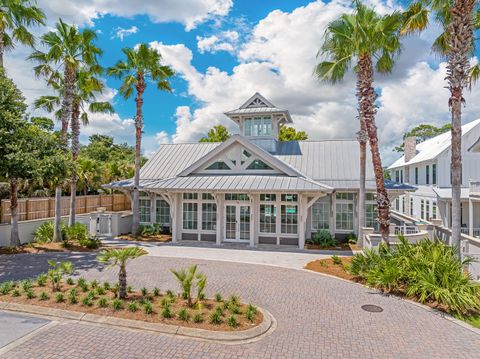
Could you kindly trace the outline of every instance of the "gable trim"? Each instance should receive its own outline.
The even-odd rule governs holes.
[[[248,99],[245,103],[240,106],[240,109],[251,108],[273,107],[272,108],[277,107],[274,105],[259,93],[257,91],[253,96]],[[262,106],[254,107],[256,106],[249,107],[255,99],[258,99],[266,105],[267,106]]]

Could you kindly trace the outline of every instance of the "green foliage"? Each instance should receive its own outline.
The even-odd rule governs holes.
[[[93,305],[93,299],[92,297],[87,295],[87,296],[83,298],[82,303],[85,306],[89,307]]]
[[[169,304],[164,306],[163,305],[162,312],[162,317],[167,319],[172,317],[172,313],[170,305]]]
[[[58,303],[64,302],[65,298],[64,293],[60,292],[55,294],[55,301]]]
[[[342,263],[342,259],[337,255],[332,255],[331,258],[333,262],[333,264],[337,265],[341,265]]]
[[[207,137],[204,137],[199,140],[199,142],[224,142],[229,139],[231,135],[228,131],[225,126],[221,125],[216,125],[210,130],[209,131]]]
[[[256,316],[257,312],[257,308],[254,306],[250,304],[251,305],[248,305],[245,315],[246,319],[251,322],[253,322]]]
[[[37,243],[42,243],[40,244],[52,242],[54,233],[54,224],[52,221],[48,221],[43,223],[35,230],[34,235],[34,241]],[[64,229],[63,221],[62,225]]]
[[[128,311],[132,312],[136,312],[138,309],[138,304],[135,302],[131,302],[129,303],[128,303],[127,307]]]
[[[346,239],[349,244],[356,244],[357,242],[357,237],[355,233],[353,232],[351,232],[347,234]]]
[[[132,293],[133,291],[133,287],[130,285],[128,285],[127,288],[127,293]]]
[[[103,284],[103,288],[106,290],[110,290],[110,283],[108,282],[104,282]]]
[[[101,297],[98,301],[97,303],[98,307],[103,308],[109,307],[108,306],[108,302],[107,298],[103,297]]]
[[[232,314],[232,315],[227,318],[227,323],[230,327],[234,328],[238,326],[239,324],[239,323],[235,315]]]
[[[297,141],[306,140],[308,139],[308,135],[306,132],[302,131],[296,131],[295,128],[289,126],[281,125],[280,128],[278,140],[281,141]]]
[[[97,288],[99,284],[98,280],[95,279],[91,281],[90,284],[91,288],[95,289],[96,288]]]
[[[31,299],[35,298],[35,294],[33,290],[31,289],[29,289],[25,291],[27,299]]]
[[[32,288],[33,284],[31,280],[30,279],[26,279],[22,281],[21,281],[20,285],[21,285],[23,291],[26,292]]]
[[[202,323],[204,320],[204,318],[202,314],[200,313],[196,313],[193,317],[193,322],[199,324],[197,323]]]
[[[214,296],[215,301],[220,302],[223,300],[222,295],[220,293],[216,293]]]
[[[436,303],[446,308],[449,312],[461,314],[471,311],[480,310],[480,285],[472,281],[470,275],[463,271],[463,267],[472,260],[468,258],[461,262],[457,259],[456,250],[437,241],[432,241],[425,239],[415,244],[411,244],[400,236],[400,244],[391,249],[381,245],[377,252],[368,249],[362,254],[357,254],[353,257],[349,272],[363,279],[370,285],[388,292],[401,291],[410,297],[414,297],[421,303],[427,302]]]
[[[160,294],[160,289],[158,287],[154,287],[153,291],[153,295],[155,296],[159,296]]]
[[[100,295],[105,295],[106,291],[104,287],[100,286],[99,285],[96,289],[97,294]]]
[[[210,315],[209,319],[211,324],[215,324],[217,325],[222,323],[222,314],[221,314],[217,311],[213,311]]]
[[[66,283],[69,285],[74,285],[75,283],[74,279],[70,277],[69,276],[66,280]]]
[[[13,281],[7,281],[9,282],[5,282],[0,285],[0,295],[5,295],[9,294],[11,290],[15,287],[15,285]]]
[[[197,273],[197,265],[193,265],[187,269],[182,269],[177,271],[172,269],[171,271],[177,280],[182,290],[182,297],[188,301],[188,305],[192,307],[192,300],[191,291],[194,285],[197,289],[197,304],[204,297],[204,293],[207,281],[207,277],[201,273]]]
[[[187,309],[185,307],[178,312],[178,318],[183,321],[187,322],[190,319],[190,315]]]
[[[85,278],[84,277],[80,277],[77,282],[77,285],[80,287],[82,287],[87,286],[88,288],[88,284]]]
[[[232,304],[230,303],[228,307],[229,311],[233,314],[240,314],[240,307],[237,305],[236,304]]]
[[[236,295],[231,295],[228,300],[229,305],[235,305],[239,306],[240,304],[240,297]]]
[[[71,288],[68,295],[68,300],[70,304],[74,304],[78,303],[78,294],[76,289],[75,288]]]
[[[335,246],[337,245],[337,241],[328,230],[319,230],[319,231],[312,234],[311,242],[316,245],[318,245],[321,247],[330,247]]]
[[[112,306],[113,310],[118,311],[122,309],[123,309],[124,303],[125,302],[121,299],[115,298],[112,302]]]
[[[143,297],[147,297],[148,295],[148,289],[146,287],[142,287],[141,289],[141,293]]]
[[[451,124],[450,122],[438,127],[433,125],[427,124],[421,124],[413,128],[404,134],[403,137],[404,141],[408,137],[412,137],[412,136],[416,137],[417,144],[426,141],[426,140],[437,136],[441,134],[446,132],[451,131]],[[404,142],[400,145],[396,147],[392,150],[400,153],[404,153]]]
[[[20,291],[16,288],[15,288],[12,293],[11,296],[14,297],[19,297],[21,295]]]
[[[146,237],[151,236],[162,234],[162,227],[160,224],[156,223],[149,225],[140,225],[139,228],[139,235]]]
[[[48,296],[47,292],[43,291],[43,293],[42,291],[39,298],[41,301],[45,301],[49,299],[49,294]]]

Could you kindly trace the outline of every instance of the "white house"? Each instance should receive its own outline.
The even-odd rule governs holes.
[[[359,146],[357,140],[337,140],[277,142],[280,125],[293,123],[288,111],[276,107],[257,92],[239,108],[225,114],[239,126],[240,133],[221,143],[190,143],[161,145],[158,151],[141,169],[140,180],[140,222],[145,223],[158,223],[171,228],[173,241],[186,240],[212,241],[218,244],[225,242],[243,242],[255,246],[259,244],[294,245],[303,248],[306,239],[310,238],[313,232],[324,229],[341,239],[358,228]],[[367,164],[367,177],[366,226],[375,227],[375,185],[372,164],[368,153]],[[392,195],[402,194],[412,187],[387,181],[387,188]],[[124,180],[106,186],[128,192],[132,191],[133,180]]]
[[[451,227],[451,185],[450,174],[451,152],[451,133],[448,132],[418,144],[413,136],[405,139],[405,154],[392,164],[389,168],[392,179],[398,182],[411,184],[417,187],[417,191],[398,197],[393,205],[398,210],[413,217],[425,220],[436,219],[441,219],[444,226]],[[462,188],[461,192],[462,208],[462,232],[470,235],[480,236],[480,152],[480,119],[462,126]]]

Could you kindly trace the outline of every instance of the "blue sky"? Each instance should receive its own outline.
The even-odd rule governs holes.
[[[48,16],[48,28],[35,31],[38,36],[53,26],[59,17],[82,28],[92,28],[98,32],[98,45],[105,51],[100,63],[106,68],[124,56],[120,49],[146,43],[160,51],[166,64],[170,65],[178,74],[172,81],[173,93],[161,93],[150,83],[145,94],[143,151],[149,157],[160,144],[197,141],[214,125],[223,124],[235,133],[236,127],[222,113],[238,107],[257,90],[279,107],[288,109],[292,114],[295,128],[309,132],[310,139],[354,138],[358,127],[356,116],[355,77],[350,72],[341,84],[333,85],[318,82],[312,75],[318,49],[321,45],[325,28],[329,22],[350,9],[351,0],[316,1],[284,0],[184,0],[180,1],[164,0],[75,0],[37,0]],[[404,39],[402,52],[391,75],[376,77],[376,87],[379,93],[377,122],[381,147],[385,165],[396,159],[391,149],[400,142],[404,132],[420,123],[443,124],[449,120],[448,92],[445,88],[445,62],[431,54],[430,47],[440,28],[433,26],[422,34]],[[109,134],[118,141],[134,144],[134,131],[132,121],[135,111],[133,99],[126,101],[117,93],[120,81],[105,77],[107,88],[104,98],[113,102],[116,111],[115,115],[91,115],[90,125],[82,128],[83,142],[93,133]],[[24,93],[29,103],[47,91],[44,82],[34,79],[31,63],[24,61],[30,50],[20,47],[6,57],[7,69]],[[466,94],[467,105],[464,110],[464,123],[480,118],[480,92],[476,88]],[[379,13],[387,13],[401,8],[401,2],[377,0],[367,0]]]

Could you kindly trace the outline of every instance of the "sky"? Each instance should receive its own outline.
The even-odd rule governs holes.
[[[37,36],[52,29],[58,18],[82,28],[92,28],[98,35],[97,44],[104,52],[100,60],[101,66],[110,67],[123,57],[122,48],[145,43],[161,52],[163,63],[172,67],[177,74],[171,83],[172,93],[158,91],[153,83],[148,83],[144,101],[144,132],[142,148],[145,155],[151,156],[161,143],[197,142],[214,125],[223,124],[233,133],[238,128],[222,113],[240,107],[254,92],[259,92],[278,107],[290,110],[296,129],[307,131],[311,140],[342,138],[354,138],[359,125],[356,117],[355,76],[350,72],[341,83],[333,85],[318,81],[313,75],[317,52],[321,45],[327,24],[351,9],[351,1],[251,0],[125,0],[36,0],[48,17],[47,26],[33,30]],[[384,166],[392,163],[398,155],[391,150],[402,141],[403,133],[420,123],[442,124],[449,121],[448,92],[445,88],[445,60],[431,53],[430,46],[441,30],[433,25],[420,35],[405,38],[393,72],[387,75],[376,75],[375,87],[379,95],[378,100],[377,124]],[[135,105],[133,99],[125,100],[118,92],[121,81],[103,76],[107,88],[99,99],[112,101],[115,114],[90,114],[90,124],[82,128],[82,142],[86,144],[89,135],[97,133],[110,135],[120,142],[134,143],[134,125]],[[42,79],[36,79],[32,70],[33,64],[25,59],[32,50],[19,45],[15,50],[6,54],[5,63],[8,73],[23,92],[29,104],[49,91]],[[465,94],[466,103],[462,122],[467,123],[480,117],[480,92],[478,86]],[[394,1],[367,0],[380,14],[402,9],[402,3]],[[31,115],[42,115],[41,111],[30,108]]]

